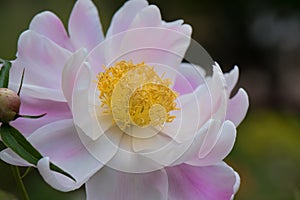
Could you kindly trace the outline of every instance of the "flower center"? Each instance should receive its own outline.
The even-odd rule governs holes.
[[[120,128],[124,130],[132,125],[143,127],[154,126],[160,126],[167,122],[172,122],[176,118],[169,113],[172,111],[177,110],[175,101],[178,96],[178,94],[170,88],[171,81],[160,76],[155,72],[154,68],[143,63],[134,64],[131,62],[121,61],[108,68],[104,67],[105,71],[98,74],[98,81],[97,86],[100,93],[99,97],[102,104],[101,106],[106,108],[104,113],[112,113],[114,119]]]

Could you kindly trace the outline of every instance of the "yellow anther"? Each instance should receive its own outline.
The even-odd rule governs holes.
[[[102,106],[107,108],[106,111],[112,114],[116,123],[123,129],[134,125],[142,127],[163,125],[166,122],[172,122],[176,118],[169,113],[172,111],[177,110],[175,101],[178,96],[178,94],[170,88],[171,83],[169,79],[163,79],[163,77],[158,76],[152,67],[150,67],[143,63],[134,64],[131,62],[122,61],[109,68],[104,67],[105,71],[98,74],[98,89],[100,93],[99,97],[102,103]]]

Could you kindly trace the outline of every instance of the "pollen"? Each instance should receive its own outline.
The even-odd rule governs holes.
[[[165,122],[169,123],[174,120],[175,116],[171,115],[170,112],[178,109],[176,104],[176,100],[179,94],[170,88],[172,82],[168,79],[163,77],[163,75],[159,76],[155,71],[154,68],[147,65],[143,62],[137,64],[133,64],[132,61],[121,61],[108,68],[104,66],[104,72],[100,72],[97,76],[98,81],[97,83],[97,87],[100,93],[99,98],[101,102],[101,106],[105,108],[104,112],[113,115],[114,120],[120,128],[125,130],[133,125],[141,127],[156,126],[162,126]]]

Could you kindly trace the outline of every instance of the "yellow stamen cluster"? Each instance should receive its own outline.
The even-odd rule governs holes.
[[[153,125],[158,125],[162,122],[173,122],[174,117],[169,114],[170,111],[176,109],[176,104],[174,101],[176,100],[177,96],[170,88],[162,84],[149,83],[142,86],[136,90],[133,94],[130,99],[129,109],[130,115],[134,123],[140,126],[145,126],[151,123],[151,121]],[[152,113],[153,117],[157,122],[152,122],[150,113]],[[160,107],[152,107],[155,105],[160,105]]]
[[[98,82],[97,86],[100,93],[99,97],[103,107],[107,108],[106,112],[112,113],[115,121],[124,128],[129,127],[132,125],[136,125],[141,127],[161,125],[166,122],[171,122],[174,120],[175,116],[170,115],[170,111],[177,110],[175,101],[178,96],[178,94],[170,88],[171,83],[169,79],[163,79],[163,76],[158,76],[153,67],[150,67],[143,63],[134,64],[131,62],[122,61],[109,68],[104,67],[104,72],[99,73],[97,77],[98,78]]]

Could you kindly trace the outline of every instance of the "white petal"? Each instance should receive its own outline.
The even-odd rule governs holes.
[[[109,37],[113,35],[127,30],[132,21],[138,12],[144,8],[148,6],[148,2],[144,0],[130,0],[132,1],[127,1],[114,15],[111,22],[110,26],[107,32],[106,37]]]
[[[63,24],[59,18],[53,13],[48,11],[45,11],[35,16],[31,21],[29,29],[34,31],[48,38],[56,43],[60,46],[69,50],[71,50],[71,46],[69,38]]]
[[[32,96],[27,93],[25,94],[21,91],[21,101],[22,101],[20,109],[20,114],[29,115],[40,115],[46,113],[44,117],[37,119],[19,118],[11,123],[14,127],[18,129],[20,132],[26,136],[33,133],[34,131],[43,126],[58,120],[70,119],[72,118],[72,114],[67,103],[65,102],[60,102],[44,99],[36,98]]]
[[[203,143],[205,144],[212,147],[208,154],[205,150],[204,152],[202,147],[199,153],[199,158],[185,162],[191,165],[197,166],[201,166],[210,165],[221,161],[229,154],[232,149],[235,142],[236,134],[236,129],[234,124],[230,121],[225,121],[222,126],[219,132],[216,143],[215,144],[211,143],[212,144]]]
[[[97,94],[96,83],[93,82],[92,72],[88,63],[84,62],[80,67],[77,73],[77,77],[74,86],[72,97],[72,108],[74,120],[75,124],[88,136],[92,139],[95,140],[101,136],[105,132],[107,128],[110,128],[113,123],[113,121],[109,115],[105,117],[102,111],[103,110],[100,105],[100,101]]]
[[[212,134],[210,133],[214,131],[214,127],[217,126],[219,126],[219,121],[215,120],[209,120],[208,122],[204,124],[201,128],[196,134],[188,149],[186,149],[180,158],[173,163],[172,162],[172,166],[178,165],[193,159],[198,158],[199,151],[201,146],[203,145],[204,139],[207,134]]]
[[[205,73],[204,69],[199,66],[190,64],[188,63],[181,63],[180,67],[178,69],[178,75],[176,78],[176,80],[173,89],[176,91],[181,95],[182,95],[193,92],[198,86],[205,83]]]
[[[228,88],[228,97],[232,91],[237,83],[239,75],[239,70],[237,66],[235,66],[234,69],[233,69],[228,73],[227,73],[223,76],[225,77]]]
[[[27,94],[29,93],[35,96],[35,97],[51,99],[59,101],[64,101],[64,97],[61,91],[61,75],[64,64],[71,54],[70,52],[57,45],[57,44],[45,37],[33,31],[30,30],[23,33],[20,37],[18,44],[18,51],[17,58],[13,64],[10,73],[10,87],[17,91],[23,69],[25,68],[25,72],[24,83],[21,91]]]
[[[73,191],[73,190],[77,189],[83,185],[84,181],[76,182],[75,182],[69,178],[68,178],[63,175],[53,171],[50,169],[49,158],[47,157],[45,157],[38,161],[37,167],[39,171],[39,172],[43,178],[49,185],[57,190],[59,190],[65,192]]]
[[[129,28],[130,29],[148,27],[157,27],[161,26],[162,22],[160,11],[158,7],[154,5],[150,5],[140,10],[134,18]]]
[[[78,136],[72,120],[63,120],[48,124],[34,132],[28,139],[29,141],[44,157],[49,157],[40,160],[37,166],[45,181],[57,190],[68,191],[76,189],[86,182],[88,178],[101,168],[103,165],[90,154],[82,144],[82,143]],[[49,159],[53,163],[73,176],[76,180],[76,183],[67,177],[49,169]],[[9,163],[15,162],[12,159]],[[16,156],[12,156],[12,158],[16,158]]]
[[[72,95],[76,79],[80,74],[77,73],[79,72],[81,66],[85,60],[87,53],[86,49],[81,48],[70,57],[67,61],[64,67],[62,74],[62,89],[65,97],[71,109],[72,106]]]
[[[208,89],[205,85],[201,85],[192,93],[186,94],[178,97],[177,102],[178,102],[177,106],[181,109],[170,114],[177,116],[171,123],[166,123],[161,131],[176,140],[177,142],[181,142],[192,139],[200,128],[206,121],[210,119],[212,107],[211,102],[210,94]]]
[[[115,154],[109,162],[107,162],[106,166],[110,166],[109,167],[119,171],[131,173],[144,173],[154,171],[163,168],[163,166],[147,157],[142,155],[139,153],[135,153],[133,147],[133,138],[129,136],[126,134],[122,134],[122,137],[117,148],[115,149],[117,150]]]
[[[137,174],[131,173],[133,174],[117,171],[106,167],[102,169],[89,180],[86,185],[87,196],[87,200],[106,200],[110,199],[115,200],[119,199],[130,200],[168,200],[168,186],[167,175],[164,170],[156,171],[149,173]]]
[[[32,166],[31,164],[21,158],[10,149],[6,149],[0,152],[0,159],[9,164],[19,166]]]
[[[249,99],[247,94],[245,90],[243,89],[239,89],[238,93],[235,96],[229,100],[227,112],[226,117],[226,119],[231,121],[235,124],[236,128],[244,118],[246,115],[249,105]]]
[[[209,86],[212,104],[213,106],[214,104],[214,111],[219,110],[218,112],[218,116],[215,117],[218,117],[225,118],[225,113],[226,113],[228,97],[227,92],[227,84],[221,69],[219,65],[216,62],[215,65],[213,67],[213,75],[211,81],[212,82],[208,82]]]
[[[103,134],[97,138],[98,139],[92,140],[83,130],[78,127],[77,126],[77,131],[81,140],[82,143],[92,156],[104,165],[109,165],[107,164],[115,155],[119,148],[119,144],[123,134],[118,127],[114,126],[111,127],[105,131],[105,134]]]
[[[238,186],[240,181],[238,174],[230,167],[221,161],[220,163],[211,166],[203,167],[196,167],[184,164],[166,169],[168,175],[169,191],[169,200],[181,200],[185,199],[190,200],[230,200],[234,195],[237,191]]]
[[[171,80],[175,80],[176,74],[176,69],[180,64],[186,51],[190,41],[190,35],[186,35],[180,32],[169,29],[157,27],[149,27],[141,29],[132,29],[113,36],[107,39],[96,47],[90,54],[88,59],[94,71],[99,72],[103,70],[101,65],[111,66],[120,60],[131,61],[136,64],[144,61],[147,65],[154,66],[158,74],[161,74],[165,72],[165,78],[171,78]],[[151,35],[151,37],[145,37],[145,35]]]
[[[97,9],[91,0],[78,0],[75,5],[72,11],[69,21],[69,25],[68,25],[70,37],[72,43],[75,49],[86,48],[90,51],[92,49],[103,40],[104,36],[103,35],[101,24],[99,20],[99,17]]]

